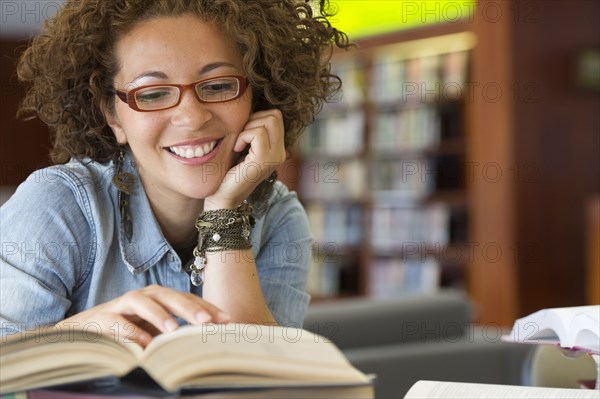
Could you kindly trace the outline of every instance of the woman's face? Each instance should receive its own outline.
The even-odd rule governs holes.
[[[153,202],[176,198],[203,199],[217,190],[225,174],[233,165],[238,154],[233,151],[234,142],[250,117],[252,93],[249,87],[243,96],[234,100],[218,103],[200,103],[192,89],[182,91],[180,104],[173,108],[150,112],[140,112],[132,109],[123,101],[115,99],[115,113],[106,113],[107,120],[120,144],[129,144],[147,194]],[[115,89],[128,91],[140,86],[156,84],[186,84],[205,79],[227,75],[245,75],[240,52],[229,37],[195,16],[186,15],[178,17],[163,17],[141,22],[116,43],[116,53],[120,67],[115,79]]]

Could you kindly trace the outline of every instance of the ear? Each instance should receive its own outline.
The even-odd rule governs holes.
[[[118,143],[122,145],[127,144],[127,138],[123,128],[122,127],[118,116],[116,112],[116,108],[114,104],[110,105],[104,103],[101,107],[102,111],[106,121],[112,130],[116,138]]]

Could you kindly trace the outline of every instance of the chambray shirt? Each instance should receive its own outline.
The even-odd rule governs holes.
[[[120,296],[129,291],[155,284],[202,296],[202,287],[193,286],[176,252],[166,240],[154,216],[135,167],[127,158],[124,168],[137,177],[129,200],[133,229],[131,241],[127,240],[120,219],[117,189],[110,183],[115,170],[113,162],[102,164],[91,161],[74,161],[35,171],[0,209],[1,248],[0,261],[0,329],[3,336],[55,323],[77,313]],[[283,326],[301,326],[310,297],[305,291],[311,255],[311,240],[306,215],[296,195],[277,181],[267,207],[257,219],[250,238],[264,298],[276,321]]]

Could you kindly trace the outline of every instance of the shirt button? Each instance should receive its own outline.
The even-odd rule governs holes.
[[[174,262],[175,260],[175,256],[171,253],[169,253],[168,256],[168,261],[170,262]]]

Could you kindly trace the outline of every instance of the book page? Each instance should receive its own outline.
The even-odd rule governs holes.
[[[184,326],[172,333],[156,337],[147,348],[143,362],[143,366],[152,377],[168,390],[173,390],[183,385],[203,386],[201,377],[215,374],[230,375],[229,385],[245,380],[244,385],[248,385],[249,378],[239,378],[243,375],[264,382],[270,378],[274,381],[286,381],[290,384],[302,382],[316,384],[371,383],[367,377],[352,366],[338,348],[323,337],[301,329],[281,327],[230,323],[232,324],[208,324],[201,326]]]
[[[538,340],[556,342],[566,339],[568,335],[567,328],[573,316],[568,312],[561,312],[554,309],[544,309],[519,319],[515,321],[510,337],[514,342],[533,342]]]
[[[596,354],[600,354],[600,306],[589,306],[584,308],[581,312],[575,315],[571,326],[570,327],[572,339],[575,349],[587,349]]]
[[[599,390],[550,388],[504,385],[469,383],[448,382],[432,381],[418,381],[411,388],[403,398],[408,399],[435,398],[479,398],[483,399],[487,398],[500,399],[528,398],[535,399],[597,399],[599,396]]]
[[[114,348],[122,352],[123,356],[139,358],[143,355],[143,349],[136,343],[126,338],[108,334],[103,332],[99,325],[90,322],[85,328],[52,326],[47,326],[34,330],[16,331],[15,333],[1,337],[2,355],[5,359],[11,353],[18,353],[35,348],[38,350],[43,347],[47,346],[66,345],[70,343],[77,343],[85,345],[95,344],[109,346]],[[63,346],[67,353],[73,352],[67,346]]]
[[[142,353],[142,349],[136,344],[125,344],[115,341],[109,336],[89,330],[63,329],[56,327],[48,327],[34,331],[17,332],[11,336],[2,338],[2,349],[0,353],[0,390],[3,392],[47,386],[107,376],[120,376],[125,374],[137,365],[137,357]]]
[[[600,337],[600,306],[592,306],[570,307],[543,309],[516,321],[510,334],[502,338],[509,342],[515,342],[545,344],[550,343],[559,344],[563,348],[586,349],[594,353],[598,353],[600,349],[599,341]]]

